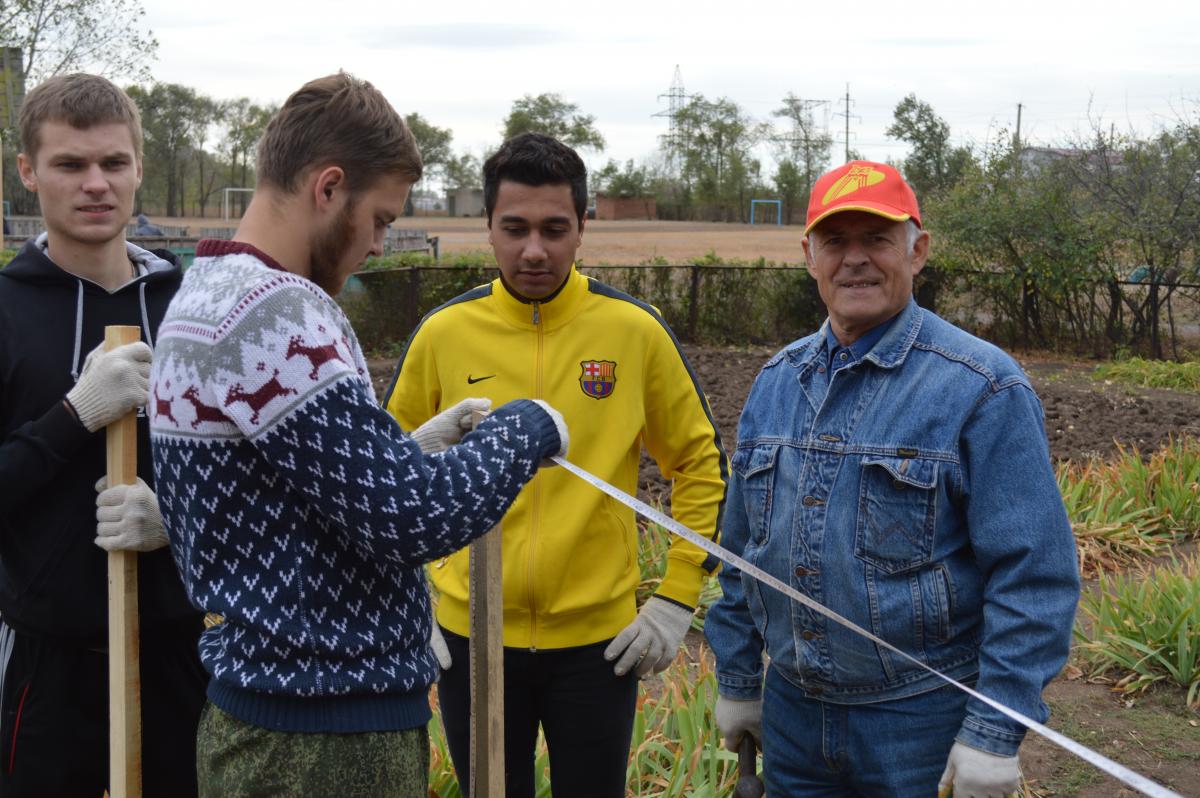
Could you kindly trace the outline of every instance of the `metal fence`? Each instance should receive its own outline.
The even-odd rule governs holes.
[[[1200,285],[1154,285],[1129,281],[1081,283],[1065,293],[1039,289],[1036,303],[1029,303],[1026,286],[1004,273],[944,273],[928,266],[916,280],[915,292],[918,303],[974,333],[1005,348],[1048,349],[1107,358],[1120,351],[1150,354],[1157,338],[1160,356],[1181,358],[1200,349]],[[680,264],[676,265],[583,266],[580,271],[657,308],[681,341],[725,345],[782,344],[818,329],[827,313],[808,271],[800,266],[776,267]],[[364,345],[370,348],[405,341],[426,313],[471,288],[495,279],[495,267],[418,266],[359,273],[358,283],[340,297]],[[1150,293],[1157,290],[1160,313],[1154,318],[1145,312]]]
[[[802,267],[753,267],[689,264],[640,266],[583,266],[580,271],[655,307],[682,341],[724,344],[766,343],[790,340],[818,327],[825,314],[813,281]],[[339,297],[365,347],[375,348],[405,340],[426,313],[465,291],[495,278],[495,267],[415,266],[358,273],[356,283]]]

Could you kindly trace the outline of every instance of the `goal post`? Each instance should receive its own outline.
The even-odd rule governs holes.
[[[237,193],[241,193],[253,195],[254,188],[228,187],[222,189],[222,217],[225,221],[230,219],[231,201],[230,203],[231,194]]]
[[[769,224],[782,225],[782,201],[777,199],[752,199],[750,206],[750,224]]]

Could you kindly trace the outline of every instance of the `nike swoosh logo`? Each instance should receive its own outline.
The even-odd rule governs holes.
[[[468,384],[474,384],[486,380],[490,379],[496,376],[495,374],[477,378],[473,378],[469,374],[467,380]]]

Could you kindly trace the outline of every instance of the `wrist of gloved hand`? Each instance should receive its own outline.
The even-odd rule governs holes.
[[[1021,776],[1018,757],[993,754],[956,741],[952,746],[944,773],[939,781],[938,796],[948,795],[952,787],[954,798],[1005,798],[1018,792]]]
[[[715,719],[724,739],[726,749],[736,752],[743,736],[749,733],[753,738],[760,749],[762,734],[761,727],[762,709],[763,703],[761,699],[745,700],[732,699],[718,694],[718,699],[714,711]]]
[[[543,400],[535,399],[531,400],[548,413],[555,425],[559,438],[559,446],[557,451],[548,453],[545,459],[541,462],[540,467],[551,467],[557,465],[548,457],[555,456],[566,457],[569,446],[569,437],[565,420],[560,412],[556,410]]]
[[[433,652],[441,670],[449,670],[453,664],[451,655],[436,618],[432,620],[430,642],[430,646]]]
[[[108,551],[128,551],[149,552],[169,545],[156,495],[140,477],[135,484],[107,487],[107,476],[96,482],[97,498],[97,530],[96,545]]]
[[[691,624],[693,610],[658,596],[652,596],[642,607],[634,621],[619,633],[605,650],[605,658],[611,661],[615,660],[614,673],[620,677],[633,668],[639,679],[652,672],[658,673],[667,668],[676,655],[685,635]]]
[[[142,341],[121,346],[106,352],[101,345],[89,353],[77,382],[65,398],[84,427],[92,433],[148,402],[151,349]]]
[[[491,408],[491,400],[487,398],[468,398],[439,413],[414,430],[411,436],[425,454],[440,452],[459,442],[464,434],[472,428],[472,419],[475,412],[488,412]]]

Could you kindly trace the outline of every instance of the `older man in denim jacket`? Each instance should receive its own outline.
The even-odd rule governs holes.
[[[722,535],[725,546],[931,667],[1035,719],[1048,718],[1041,691],[1065,663],[1079,586],[1072,534],[1050,462],[1040,402],[1019,366],[1002,351],[920,308],[912,300],[912,280],[926,262],[930,245],[915,195],[896,170],[883,164],[853,161],[821,177],[811,193],[804,252],[830,316],[819,331],[790,345],[765,363],[742,413]],[[717,718],[730,749],[747,733],[761,741],[768,794],[782,796],[934,796],[1003,796],[1016,792],[1020,778],[1017,755],[1024,728],[921,668],[729,567],[720,574],[725,596],[710,610],[705,631],[716,655],[719,690]]]

